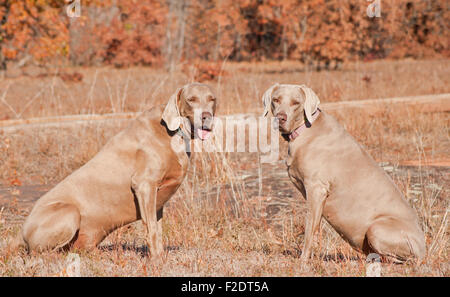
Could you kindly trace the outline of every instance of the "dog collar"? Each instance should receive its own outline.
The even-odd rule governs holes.
[[[305,122],[297,128],[292,132],[289,135],[289,140],[291,141],[298,137],[306,128],[310,128],[306,126],[306,122]],[[321,111],[318,107],[317,109],[312,115],[312,122],[310,122],[310,125],[317,119],[320,114]]]
[[[185,144],[185,150],[189,157],[191,152],[190,137],[182,130],[182,126],[178,128],[177,133],[181,137]]]

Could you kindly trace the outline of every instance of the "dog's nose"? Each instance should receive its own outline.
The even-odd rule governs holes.
[[[210,112],[202,112],[201,116],[202,122],[202,126],[206,128],[210,128],[210,124],[211,126],[213,116],[212,115]]]
[[[284,112],[281,112],[277,113],[276,117],[277,117],[279,121],[279,125],[280,123],[281,125],[285,123],[287,120],[287,114]]]
[[[202,115],[202,121],[206,121],[211,119],[212,118],[212,114],[209,112],[202,112],[201,117]]]

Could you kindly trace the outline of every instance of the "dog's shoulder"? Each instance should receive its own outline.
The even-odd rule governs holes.
[[[136,119],[137,120],[156,121],[160,122],[165,105],[158,105],[153,107],[152,107],[142,112]]]
[[[128,133],[137,132],[138,134],[145,133],[158,133],[165,130],[161,122],[161,116],[164,109],[164,105],[158,105],[144,111],[133,120],[130,124],[127,129]]]

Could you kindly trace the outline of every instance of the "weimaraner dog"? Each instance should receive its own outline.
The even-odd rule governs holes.
[[[411,259],[422,259],[425,254],[425,240],[417,216],[388,175],[377,164],[369,155],[335,119],[318,108],[320,102],[313,90],[303,85],[274,84],[263,94],[264,116],[270,114],[278,119],[279,129],[285,139],[289,141],[289,151],[287,161],[288,173],[291,180],[307,201],[308,209],[305,232],[305,242],[301,258],[305,262],[310,256],[313,237],[319,227],[322,215],[340,235],[345,240],[354,248],[367,254],[376,252],[388,260],[402,262]]]
[[[67,177],[37,201],[25,222],[18,240],[30,250],[38,251],[72,247],[89,249],[95,247],[113,230],[140,219],[144,222],[147,232],[147,241],[151,255],[159,255],[163,250],[161,221],[164,205],[176,191],[185,177],[190,157],[189,147],[192,138],[206,139],[211,131],[216,107],[216,97],[206,84],[192,83],[178,89],[171,97],[166,106],[157,106],[145,112],[132,122],[129,127],[112,138],[93,159]]]

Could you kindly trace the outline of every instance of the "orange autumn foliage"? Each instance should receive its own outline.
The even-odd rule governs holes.
[[[273,59],[278,60],[286,59],[297,60],[322,68],[335,68],[345,61],[411,57],[417,58],[449,56],[450,37],[448,27],[450,16],[447,0],[415,0],[381,1],[381,18],[367,16],[367,7],[371,2],[355,0],[280,0],[191,0],[187,1],[165,0],[131,0],[113,1],[81,0],[82,16],[77,19],[71,19],[65,14],[66,0],[0,0],[0,67],[4,68],[9,61],[17,62],[29,56],[34,63],[107,64],[123,67],[131,65],[158,65],[196,60],[217,61],[227,59],[236,61]]]

